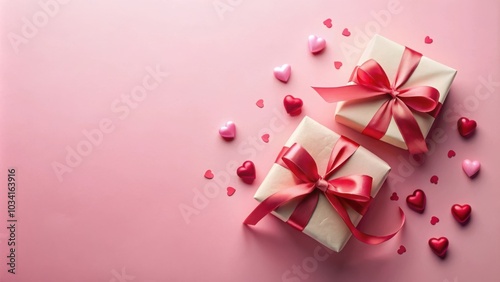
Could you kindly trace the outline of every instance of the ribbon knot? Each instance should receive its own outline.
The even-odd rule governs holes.
[[[315,187],[319,189],[320,191],[325,192],[328,188],[330,184],[327,181],[320,177],[321,178],[317,180],[315,184]]]
[[[386,133],[393,118],[411,154],[423,153],[428,151],[421,129],[414,116],[414,112],[425,113],[436,117],[441,105],[439,101],[440,92],[435,88],[428,86],[402,87],[412,75],[421,60],[422,54],[406,47],[394,80],[391,84],[387,75],[379,63],[371,59],[354,69],[350,80],[356,84],[330,88],[312,87],[328,102],[335,102],[365,99],[380,96],[387,96],[387,100],[383,103],[365,128],[362,133],[380,140]]]

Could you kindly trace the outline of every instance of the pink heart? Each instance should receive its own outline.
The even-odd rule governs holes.
[[[350,30],[349,32],[348,28],[345,28],[342,33],[342,35],[346,36],[347,37],[351,35]]]
[[[336,69],[341,69],[339,68],[343,65],[342,62],[338,61],[336,61],[335,60],[334,65]]]
[[[280,67],[275,67],[274,70],[274,76],[279,80],[285,83],[289,80],[291,73],[291,66],[287,64],[284,64]]]
[[[263,99],[259,99],[256,103],[257,107],[262,108],[264,107],[264,100]]]
[[[406,252],[406,249],[404,245],[400,245],[399,249],[398,249],[397,253],[401,255]]]
[[[227,186],[227,194],[228,196],[232,196],[235,192],[236,191],[235,188],[229,186],[228,188]]]
[[[323,23],[327,28],[331,28],[332,26],[332,21],[329,17],[328,19],[324,20]]]
[[[462,163],[462,167],[464,171],[469,178],[473,178],[479,171],[480,167],[480,162],[478,161],[472,161],[468,159],[465,159]]]
[[[266,133],[267,134],[263,134],[261,137],[261,139],[264,141],[262,142],[268,143],[269,141],[269,139],[270,135]]]
[[[424,41],[426,44],[430,44],[433,43],[433,39],[428,36],[426,36]]]
[[[312,52],[314,54],[321,52],[326,46],[326,41],[322,38],[315,35],[310,35],[308,39],[308,45],[310,52]]]
[[[206,171],[204,175],[205,178],[209,179],[213,179],[214,175],[212,171],[210,169]]]
[[[437,175],[433,175],[430,179],[430,182],[434,184],[438,184],[438,181],[439,179]]]
[[[438,223],[439,222],[439,218],[435,216],[432,216],[430,222],[433,226],[434,225]]]
[[[225,126],[223,126],[219,129],[219,133],[221,136],[222,137],[227,140],[231,140],[235,138],[236,134],[236,128],[235,124],[231,121],[227,121]]]

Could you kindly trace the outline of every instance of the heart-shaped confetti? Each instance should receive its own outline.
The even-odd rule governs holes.
[[[477,125],[476,121],[472,120],[469,119],[465,117],[461,117],[457,122],[457,127],[459,134],[463,137],[468,137],[474,134]]]
[[[334,66],[336,69],[340,69],[342,66],[343,65],[342,62],[338,61],[336,61],[334,62]]]
[[[236,128],[235,124],[231,121],[227,121],[226,124],[219,129],[219,133],[222,138],[228,141],[232,140],[235,138],[236,134]]]
[[[429,44],[433,43],[433,39],[428,36],[426,36],[424,40],[425,43],[428,44]]]
[[[286,95],[283,102],[287,113],[291,115],[292,116],[296,116],[300,114],[302,110],[303,102],[300,98],[296,98],[291,95]]]
[[[287,64],[284,64],[280,67],[275,67],[274,70],[274,76],[279,80],[285,83],[287,83],[291,75],[291,66]]]
[[[467,222],[470,218],[471,212],[471,206],[467,204],[462,205],[456,204],[454,204],[451,209],[451,212],[453,216],[459,223],[463,224]]]
[[[347,37],[351,35],[350,30],[349,32],[348,28],[344,28],[343,32],[342,30],[342,35]]]
[[[434,184],[438,184],[439,178],[437,175],[433,175],[432,177],[431,175],[430,182]]]
[[[401,255],[406,252],[406,250],[405,246],[401,245],[400,246],[397,252],[400,256]]]
[[[266,143],[270,142],[269,141],[269,139],[270,135],[266,133],[267,134],[263,134],[261,137],[262,141]]]
[[[430,222],[433,226],[434,225],[438,223],[439,222],[439,218],[435,216],[432,216]]]
[[[422,190],[418,189],[414,191],[412,195],[409,195],[406,199],[407,205],[413,210],[422,214],[425,209],[426,203],[426,197],[425,193]]]
[[[254,164],[252,161],[245,161],[241,166],[237,168],[237,174],[243,182],[248,184],[252,184],[256,177],[256,172]]]
[[[232,187],[227,187],[227,195],[230,196],[231,196],[235,193],[236,189]]]
[[[310,35],[308,38],[308,43],[309,51],[314,54],[316,54],[322,51],[323,51],[326,46],[326,41],[322,38],[318,36],[314,35]]]
[[[399,199],[399,197],[397,193],[395,192],[393,192],[390,198],[390,200],[394,201],[398,201]]]
[[[264,100],[263,99],[259,99],[256,103],[257,107],[262,108],[264,107]]]
[[[212,171],[210,169],[206,171],[204,175],[205,178],[208,179],[213,179],[214,175]]]
[[[439,238],[433,238],[429,239],[428,243],[431,249],[436,255],[440,257],[444,257],[447,251],[449,244],[449,242],[447,238],[445,237],[441,237]]]
[[[475,160],[474,161],[468,160],[470,159],[466,159],[462,162],[462,166],[463,170],[468,177],[470,178],[474,178],[478,173],[480,169],[480,162]]]
[[[448,153],[448,158],[451,158],[456,156],[456,154],[454,150],[449,150]]]
[[[324,20],[323,23],[327,28],[331,28],[332,26],[332,21],[329,17],[328,19]]]

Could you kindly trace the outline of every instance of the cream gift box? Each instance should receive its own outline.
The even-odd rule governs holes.
[[[330,204],[324,195],[320,193],[319,202],[303,232],[334,251],[340,251],[351,237],[351,233],[344,222]],[[308,117],[305,117],[285,144],[288,148],[295,143],[299,144],[306,149],[316,162],[320,173],[325,171],[332,149],[341,136]],[[342,167],[332,175],[332,178],[357,174],[367,175],[372,177],[371,197],[375,197],[390,171],[390,166],[368,150],[360,146]],[[292,172],[275,162],[255,194],[254,198],[260,202],[276,192],[292,186],[296,183]],[[286,222],[297,206],[297,202],[290,202],[272,212],[275,216]],[[351,208],[346,207],[349,216],[354,225],[358,224],[362,216]]]
[[[456,74],[456,70],[423,56],[422,56],[415,70],[401,88],[408,88],[420,86],[428,86],[433,87],[439,91],[439,103],[443,104],[448,94],[452,82]],[[388,99],[384,97],[376,97],[372,98],[338,102],[335,115],[336,121],[361,132],[364,130],[381,106]],[[388,79],[393,82],[397,73],[405,47],[379,35],[375,35],[369,43],[362,55],[358,63],[359,66],[371,59],[375,60],[383,69],[387,75]],[[394,119],[392,117],[386,133],[379,139],[404,149],[409,149]],[[429,114],[412,111],[424,138],[428,135],[435,118]],[[350,86],[355,82],[349,82]]]

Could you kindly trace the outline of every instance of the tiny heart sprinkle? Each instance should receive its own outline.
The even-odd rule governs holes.
[[[448,153],[448,158],[451,158],[456,156],[456,154],[454,150],[449,150]]]
[[[466,159],[462,162],[462,166],[463,170],[465,173],[469,178],[473,178],[476,176],[480,169],[480,162],[478,161],[472,161],[468,159]]]
[[[331,28],[332,26],[332,21],[329,17],[328,19],[324,20],[323,23],[327,28]]]
[[[274,76],[279,80],[285,83],[287,83],[291,75],[291,66],[287,64],[284,64],[280,67],[275,67],[274,70]]]
[[[204,175],[205,178],[209,179],[213,179],[214,175],[210,169],[206,171]]]
[[[270,135],[266,133],[267,134],[263,134],[261,137],[262,141],[266,143],[270,142],[269,141],[269,139]]]
[[[285,95],[284,101],[283,101],[285,109],[288,114],[292,116],[296,116],[300,114],[302,110],[303,102],[300,98],[296,98],[291,95],[287,95],[286,97]]]
[[[471,206],[467,204],[462,205],[456,204],[452,206],[451,211],[453,216],[458,222],[462,224],[466,223],[469,219],[471,214]]]
[[[430,238],[428,242],[431,249],[436,255],[440,257],[444,257],[447,251],[449,244],[449,242],[447,238],[445,237],[442,237],[438,238]]]
[[[465,117],[461,117],[457,122],[457,127],[459,134],[463,137],[468,137],[472,136],[476,129],[477,125],[476,121],[472,120],[469,119]]]
[[[437,175],[433,175],[430,179],[430,182],[434,184],[438,184],[438,181],[439,179]]]
[[[326,41],[322,38],[315,35],[310,35],[308,39],[308,43],[309,51],[314,54],[316,54],[322,51],[323,51],[326,46]]]
[[[400,256],[401,255],[406,252],[406,250],[405,246],[401,245],[398,250],[397,252]]]
[[[231,196],[235,193],[236,189],[232,187],[227,187],[227,195],[230,196]]]
[[[219,129],[219,133],[222,138],[228,141],[232,140],[235,138],[236,134],[236,128],[235,124],[231,121],[227,121],[229,122],[226,122],[225,126],[223,126]]]
[[[409,195],[406,199],[407,205],[413,210],[422,214],[425,209],[426,203],[426,197],[425,193],[422,190],[418,189],[414,191],[412,195]]]
[[[439,222],[439,218],[435,216],[432,216],[430,222],[433,226],[434,225]]]
[[[264,107],[264,100],[263,99],[259,99],[256,103],[257,107],[262,108]]]
[[[393,192],[390,198],[390,200],[394,201],[398,201],[399,199],[399,197],[397,193],[395,192]]]
[[[342,66],[343,65],[342,62],[338,61],[336,61],[334,62],[334,66],[336,69],[340,69]]]
[[[426,36],[424,41],[426,44],[430,44],[433,43],[433,39],[432,39],[428,36]]]
[[[349,32],[348,28],[345,28],[342,33],[342,35],[346,36],[347,37],[351,35],[350,30]]]
[[[251,161],[245,161],[237,170],[237,174],[243,182],[248,184],[252,184],[256,177],[256,173],[254,163]]]

